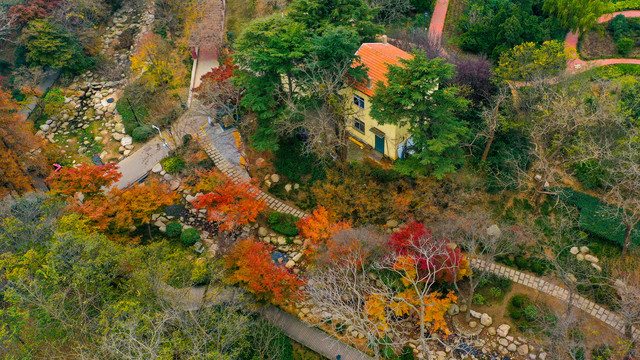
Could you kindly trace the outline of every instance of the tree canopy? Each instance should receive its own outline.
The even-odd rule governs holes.
[[[411,171],[419,171],[425,167],[437,177],[442,178],[445,174],[455,172],[457,167],[463,163],[463,154],[461,143],[469,133],[468,124],[458,116],[470,103],[460,95],[457,87],[443,85],[455,75],[454,66],[437,58],[430,61],[423,53],[417,52],[411,60],[402,60],[400,65],[389,66],[388,84],[379,82],[375,89],[375,94],[372,99],[371,114],[379,123],[388,123],[400,126],[408,126],[414,143],[413,148],[414,154],[410,156],[408,164]]]

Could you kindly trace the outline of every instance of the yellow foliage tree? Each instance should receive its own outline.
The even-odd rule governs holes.
[[[150,32],[143,36],[138,49],[131,58],[131,67],[133,71],[147,81],[150,86],[155,89],[170,88],[186,85],[188,80],[188,71],[182,61],[185,56],[185,49],[182,47],[174,48],[159,36]]]

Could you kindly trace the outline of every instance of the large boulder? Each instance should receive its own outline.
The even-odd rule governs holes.
[[[386,226],[390,228],[394,228],[398,226],[398,221],[396,220],[391,219],[386,222]]]
[[[496,331],[497,335],[501,337],[506,337],[508,334],[510,329],[510,325],[506,324],[503,324],[499,326]]]
[[[258,234],[260,237],[264,237],[267,236],[268,232],[268,230],[264,227],[259,227],[258,230]]]
[[[133,142],[132,136],[126,135],[122,137],[121,144],[123,146],[127,146],[132,144]]]
[[[518,345],[517,351],[519,355],[524,356],[528,355],[529,351],[529,348],[527,344],[523,344],[519,346]]]
[[[480,318],[480,322],[483,326],[487,327],[491,325],[493,320],[492,319],[487,313],[483,313]]]
[[[162,171],[163,169],[162,165],[161,163],[157,163],[152,169],[153,174],[154,173],[158,173]]]

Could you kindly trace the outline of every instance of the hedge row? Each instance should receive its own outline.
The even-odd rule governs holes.
[[[624,247],[624,229],[621,221],[618,216],[613,216],[609,215],[614,207],[602,203],[599,199],[584,193],[579,192],[569,188],[559,188],[560,198],[580,209],[580,226],[582,229]],[[640,226],[636,226],[636,231],[630,242],[640,245]]]

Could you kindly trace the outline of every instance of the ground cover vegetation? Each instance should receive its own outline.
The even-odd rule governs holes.
[[[579,48],[580,54],[583,58],[589,59],[606,58],[634,58],[638,56],[637,44],[640,25],[636,19],[632,18],[627,18],[623,15],[618,15],[606,23],[600,24],[591,31],[583,34],[580,40]]]

